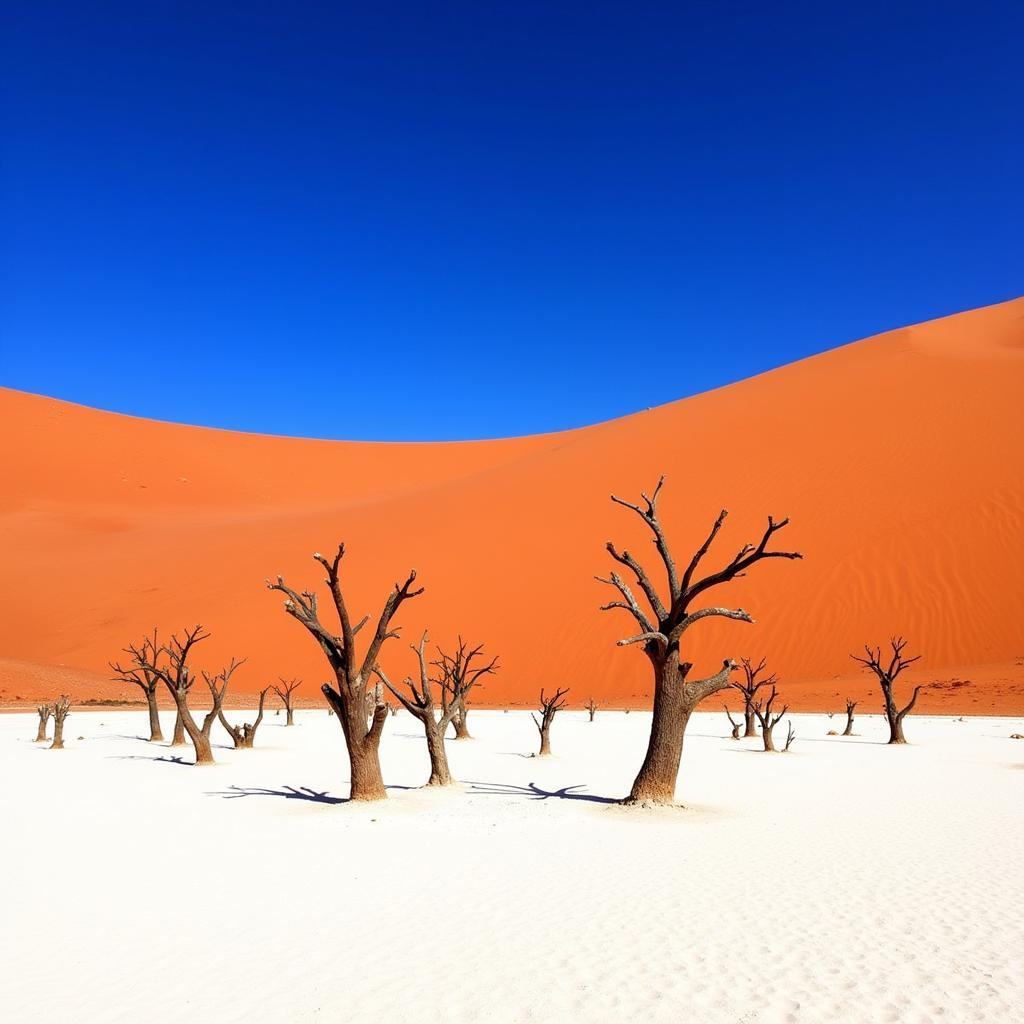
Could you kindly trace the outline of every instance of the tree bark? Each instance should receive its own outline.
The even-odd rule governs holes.
[[[459,713],[453,718],[452,722],[455,734],[455,739],[460,740],[468,740],[473,738],[468,730],[467,719],[468,712],[464,704],[460,706]]]
[[[537,756],[547,756],[551,755],[550,740],[549,732],[551,727],[548,725],[543,728],[540,733],[540,748]]]
[[[37,731],[37,735],[35,741],[37,743],[44,742],[48,739],[47,730],[49,715],[45,718],[40,714],[40,718]]]
[[[64,749],[62,734],[63,732],[63,721],[57,720],[55,717],[54,726],[54,733],[52,742],[49,749]]]
[[[177,711],[172,738],[170,745],[172,747],[186,746],[185,730],[180,711]]]
[[[853,709],[848,709],[847,714],[847,721],[846,726],[841,736],[853,736],[853,731],[854,713]]]
[[[776,748],[773,741],[773,725],[762,726],[762,735],[764,747],[764,751],[769,752],[775,752]]]
[[[446,786],[455,784],[450,771],[444,739],[442,732],[435,723],[426,724],[426,738],[431,767],[431,772],[426,786]]]
[[[293,709],[289,706],[286,711],[286,726],[294,726]]]
[[[743,735],[744,738],[756,737],[757,733],[755,725],[755,715],[751,706],[748,701],[744,712],[745,728]]]
[[[148,707],[150,731],[150,742],[162,742],[164,738],[162,732],[157,703],[157,699],[154,685],[154,690],[146,692]]]

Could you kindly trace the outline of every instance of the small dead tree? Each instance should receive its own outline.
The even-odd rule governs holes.
[[[901,709],[897,708],[893,692],[893,684],[901,672],[922,656],[906,659],[902,657],[907,642],[901,637],[893,637],[890,641],[892,655],[887,664],[883,664],[881,647],[873,649],[865,644],[866,659],[852,654],[851,658],[874,672],[879,681],[884,696],[884,707],[890,730],[889,744],[906,744],[903,730],[903,720],[913,708],[923,685],[915,686],[911,700]]]
[[[286,719],[285,726],[294,726],[293,709],[293,693],[301,684],[301,679],[286,680],[281,676],[279,680],[281,685],[273,685],[273,689],[281,701],[286,712]]]
[[[757,692],[763,687],[774,684],[777,680],[775,675],[767,676],[759,681],[758,677],[765,671],[766,663],[763,658],[755,667],[749,658],[741,658],[741,664],[744,674],[744,682],[732,684],[742,695],[744,699],[744,738],[756,737],[754,705]]]
[[[612,496],[612,501],[634,511],[649,530],[667,576],[668,598],[664,601],[646,569],[626,549],[620,552],[610,540],[605,547],[614,561],[631,571],[642,591],[648,607],[643,609],[628,584],[616,571],[598,581],[615,588],[620,598],[602,606],[602,610],[621,609],[629,613],[638,623],[639,633],[618,641],[619,646],[639,644],[651,664],[654,676],[653,716],[647,753],[626,803],[672,804],[674,797],[686,726],[694,709],[706,698],[727,688],[736,663],[729,659],[724,660],[722,670],[703,680],[687,680],[692,664],[681,659],[680,645],[684,632],[700,619],[716,616],[744,622],[754,621],[746,611],[715,606],[691,608],[699,596],[744,574],[753,564],[769,558],[800,559],[801,553],[768,549],[775,534],[789,524],[788,518],[777,522],[771,516],[758,544],[745,544],[723,568],[699,577],[696,570],[718,534],[728,513],[721,510],[710,532],[681,574],[677,568],[657,512],[657,502],[664,480],[662,476],[650,497],[642,493],[643,506]]]
[[[360,661],[356,653],[356,636],[371,619],[368,615],[353,626],[339,578],[339,568],[345,549],[343,543],[331,561],[318,552],[313,557],[327,572],[327,580],[342,634],[336,637],[319,619],[316,593],[307,590],[299,593],[287,586],[279,575],[275,582],[267,581],[267,588],[285,593],[285,610],[303,626],[323,652],[336,676],[336,688],[324,683],[322,691],[336,714],[343,731],[351,767],[351,799],[360,801],[386,799],[386,792],[379,762],[379,744],[387,712],[383,703],[377,705],[369,729],[365,715],[365,695],[371,676],[376,668],[382,645],[400,634],[390,624],[403,602],[423,593],[423,588],[412,589],[417,574],[412,569],[404,584],[392,586],[364,656]]]
[[[238,726],[232,726],[225,717],[222,705],[218,710],[218,718],[221,724],[231,737],[235,749],[253,749],[257,730],[263,719],[264,713],[265,698],[271,687],[267,686],[259,692],[258,713],[253,723],[243,722]]]
[[[723,705],[723,708],[726,714],[731,727],[731,739],[736,740],[740,740],[740,735],[739,731],[742,723],[734,720],[727,705]]]
[[[765,752],[775,752],[776,748],[773,742],[773,729],[788,711],[788,705],[784,705],[781,711],[776,714],[773,713],[773,705],[777,697],[777,690],[774,683],[766,701],[758,699],[754,705],[755,714],[760,725],[764,748]]]
[[[68,695],[62,695],[54,703],[53,708],[54,730],[53,739],[49,749],[64,749],[63,738],[63,728],[66,718],[70,712],[71,701]]]
[[[550,730],[556,713],[565,707],[564,697],[569,689],[558,689],[554,695],[549,698],[545,697],[545,691],[542,687],[539,698],[541,718],[539,721],[534,714],[530,714],[540,734],[540,747],[538,756],[547,756],[551,755],[550,742]]]
[[[460,634],[454,654],[450,655],[438,648],[438,659],[431,664],[440,671],[440,681],[447,700],[456,704],[452,720],[456,740],[472,739],[468,729],[468,713],[466,697],[481,676],[495,673],[498,668],[498,660],[496,656],[486,663],[482,662],[484,644],[469,649]],[[471,685],[466,685],[471,679]]]
[[[590,698],[585,706],[586,709],[589,715],[589,722],[593,722],[595,717],[596,711],[598,706],[594,698]]]
[[[117,681],[138,686],[144,693],[148,707],[150,733],[149,742],[162,742],[164,738],[162,732],[157,702],[157,692],[161,678],[147,666],[159,660],[162,650],[158,642],[157,630],[155,628],[151,637],[145,636],[139,644],[131,644],[123,650],[131,660],[126,668],[118,662],[110,662],[109,666],[113,673],[113,678]]]
[[[48,704],[44,704],[37,707],[39,718],[37,733],[35,740],[36,743],[44,742],[48,739],[47,732],[47,727],[49,719],[53,712],[53,707]]]
[[[842,734],[844,736],[853,736],[854,711],[858,702],[847,698],[846,703],[846,710],[847,720],[845,728]]]
[[[784,748],[784,752],[788,752],[796,736],[792,723],[787,723],[787,737]]]

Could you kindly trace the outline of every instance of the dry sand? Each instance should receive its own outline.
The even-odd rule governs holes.
[[[856,738],[828,738],[825,717],[795,716],[798,739],[790,754],[763,754],[755,741],[730,742],[722,715],[697,714],[690,725],[678,794],[689,809],[627,810],[605,802],[626,792],[643,752],[650,720],[646,713],[560,714],[553,726],[554,758],[532,759],[537,733],[525,713],[474,712],[474,741],[448,744],[459,787],[447,793],[417,790],[428,770],[419,724],[404,713],[387,721],[381,755],[392,798],[382,805],[348,805],[344,751],[337,723],[322,712],[300,712],[292,730],[269,717],[253,751],[215,750],[220,764],[200,769],[174,763],[168,750],[139,740],[146,716],[138,711],[70,716],[63,753],[36,747],[34,715],[0,715],[0,815],[6,831],[0,901],[4,916],[0,1006],[7,1022],[404,1021],[759,1022],[1013,1022],[1024,1005],[1024,819],[1019,812],[1024,770],[1024,719],[911,717],[908,748],[884,747],[884,722],[860,717]]]

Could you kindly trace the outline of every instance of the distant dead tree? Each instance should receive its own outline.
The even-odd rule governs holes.
[[[858,702],[851,699],[846,699],[846,710],[847,720],[845,728],[842,736],[853,736],[854,711],[857,706]]]
[[[236,749],[253,749],[257,730],[263,719],[264,713],[265,698],[271,687],[267,686],[259,692],[258,713],[253,723],[243,722],[238,726],[232,726],[225,717],[222,705],[218,710],[218,718],[221,724],[231,737]]]
[[[389,715],[393,717],[396,716],[400,706],[389,703],[387,704]]]
[[[744,622],[754,621],[745,610],[720,607],[707,607],[691,610],[692,603],[701,595],[744,574],[756,562],[770,558],[796,559],[803,556],[796,552],[769,550],[768,546],[775,534],[789,523],[788,518],[777,522],[769,516],[767,527],[757,545],[745,544],[725,567],[697,579],[696,572],[728,514],[722,509],[707,537],[680,575],[673,559],[657,511],[657,500],[664,481],[662,476],[650,497],[642,493],[643,507],[612,495],[612,501],[634,511],[653,535],[653,540],[667,575],[669,598],[664,601],[644,567],[626,550],[620,552],[611,541],[605,546],[614,561],[627,568],[635,576],[650,610],[641,607],[627,582],[615,572],[597,580],[616,589],[621,598],[603,606],[601,610],[622,609],[634,616],[640,632],[617,642],[619,646],[640,644],[654,671],[653,716],[647,754],[626,803],[667,804],[673,802],[686,726],[695,707],[706,698],[728,687],[735,662],[726,658],[720,671],[707,679],[687,681],[692,664],[681,660],[680,643],[684,632],[698,620],[714,615]]]
[[[777,690],[774,683],[766,701],[760,699],[755,702],[754,706],[755,714],[760,725],[764,748],[765,752],[775,752],[776,748],[773,742],[773,729],[788,711],[788,705],[784,705],[778,714],[773,714],[773,705],[777,697]]]
[[[68,695],[62,695],[54,703],[53,708],[54,730],[53,739],[49,749],[64,749],[63,738],[63,728],[65,720],[70,712],[71,701]]]
[[[890,727],[890,735],[889,744],[906,744],[903,730],[903,719],[913,709],[922,685],[915,686],[911,700],[901,710],[896,707],[893,691],[894,681],[904,669],[921,657],[920,655],[905,660],[902,655],[907,642],[901,637],[893,637],[890,641],[892,655],[887,664],[883,664],[881,648],[872,648],[865,644],[866,659],[852,654],[851,658],[874,672],[878,679],[883,693],[885,713]]]
[[[594,698],[590,698],[585,706],[586,709],[589,715],[589,721],[593,723],[596,712],[598,706]]]
[[[275,582],[267,581],[267,588],[285,593],[285,611],[303,625],[324,654],[335,674],[337,689],[325,683],[322,690],[341,724],[351,764],[351,800],[358,801],[386,799],[386,792],[379,762],[379,744],[387,712],[383,703],[377,705],[369,729],[366,717],[366,690],[377,664],[382,645],[388,640],[399,635],[391,626],[392,619],[405,601],[422,593],[424,588],[412,589],[417,574],[412,569],[403,585],[395,584],[388,595],[364,657],[359,661],[356,652],[356,636],[370,620],[368,615],[353,626],[343,594],[338,570],[346,549],[342,543],[331,561],[318,552],[313,557],[327,572],[326,580],[339,621],[341,636],[336,636],[319,621],[316,594],[307,590],[300,594],[287,586],[279,575]]]
[[[771,685],[777,681],[775,674],[768,676],[758,682],[758,677],[765,671],[766,663],[763,658],[755,667],[749,658],[742,658],[741,663],[744,674],[744,682],[731,684],[744,696],[744,738],[756,737],[754,702],[758,691],[763,687]]]
[[[37,735],[34,742],[39,743],[44,742],[48,739],[47,732],[47,727],[49,719],[53,712],[53,707],[48,704],[43,704],[38,706],[37,710],[39,717]]]
[[[569,690],[559,688],[553,696],[547,698],[543,687],[539,698],[541,718],[539,721],[531,712],[531,716],[540,734],[540,747],[538,756],[547,756],[551,754],[550,743],[550,731],[554,718],[558,711],[564,708],[565,704],[564,698]]]
[[[279,680],[281,685],[273,685],[273,689],[282,702],[286,712],[286,726],[294,726],[293,711],[293,693],[301,684],[301,679],[285,680],[282,676]]]
[[[159,644],[157,631],[155,628],[151,637],[145,636],[139,644],[130,644],[124,651],[131,661],[126,668],[118,662],[110,662],[109,666],[116,681],[138,686],[144,693],[148,707],[150,733],[149,742],[162,742],[164,738],[162,732],[157,702],[157,692],[161,677],[147,665],[157,663],[163,651]]]
[[[742,723],[736,721],[732,718],[731,713],[727,705],[723,705],[723,708],[726,714],[732,730],[731,737],[734,740],[740,740],[740,735],[739,731]]]
[[[498,658],[494,657],[488,662],[482,662],[484,644],[469,649],[460,634],[454,654],[450,655],[438,648],[438,660],[432,663],[440,672],[440,682],[448,700],[456,705],[452,720],[456,740],[472,739],[468,729],[468,713],[466,697],[482,676],[496,672],[498,668]]]
[[[784,752],[788,752],[796,736],[792,723],[787,723],[787,737],[784,748]]]

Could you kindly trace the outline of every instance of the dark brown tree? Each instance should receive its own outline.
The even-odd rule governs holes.
[[[372,726],[372,721],[378,707],[383,705],[387,713],[387,706],[384,701],[382,684],[378,681],[372,689],[368,687],[366,691],[364,702],[365,708],[366,726],[368,730]]]
[[[237,726],[232,726],[225,717],[222,705],[218,711],[218,718],[224,728],[231,736],[235,749],[253,749],[257,730],[263,719],[264,713],[265,698],[271,687],[267,686],[259,692],[258,713],[253,723],[243,722]]]
[[[66,718],[70,712],[71,701],[68,695],[61,695],[59,699],[53,703],[54,732],[52,742],[49,749],[64,749],[63,738],[63,728]]]
[[[787,723],[787,738],[784,747],[784,752],[788,752],[796,736],[792,723]]]
[[[545,697],[545,691],[542,687],[539,698],[541,718],[539,721],[534,714],[530,714],[540,734],[540,747],[538,756],[547,756],[551,754],[550,743],[550,730],[556,713],[565,707],[564,697],[569,689],[558,689],[552,697]]]
[[[858,702],[847,698],[846,703],[846,708],[847,720],[845,728],[842,736],[849,736],[853,735],[854,712]]]
[[[771,685],[777,681],[776,675],[771,675],[758,681],[758,677],[765,671],[766,663],[763,658],[755,667],[749,658],[741,658],[741,664],[744,674],[744,682],[731,684],[744,696],[744,738],[756,737],[757,733],[755,726],[756,718],[753,707],[757,692],[763,687]]]
[[[285,680],[282,676],[279,681],[281,685],[273,685],[273,689],[282,702],[283,706],[286,711],[286,726],[294,726],[293,709],[293,694],[301,684],[301,679]]]
[[[596,712],[598,706],[594,698],[590,698],[585,706],[586,709],[589,715],[589,721],[593,723]]]
[[[123,650],[130,660],[128,666],[124,667],[118,662],[110,662],[109,666],[114,674],[114,679],[121,682],[136,685],[142,690],[146,698],[148,708],[150,732],[149,742],[162,742],[164,738],[162,732],[157,702],[157,695],[160,679],[158,675],[147,666],[151,663],[158,663],[163,649],[159,645],[157,632],[155,628],[152,637],[144,637],[139,644],[131,644]]]
[[[740,735],[739,731],[742,723],[734,720],[727,705],[723,705],[723,708],[726,714],[731,727],[731,738],[734,740],[740,740]]]
[[[777,687],[773,684],[766,701],[759,699],[754,704],[755,714],[760,725],[764,748],[765,752],[775,752],[776,748],[773,742],[773,729],[788,711],[788,705],[784,705],[781,711],[776,714],[773,711],[773,706],[777,696]]]
[[[364,656],[360,661],[356,652],[356,637],[370,619],[368,615],[353,626],[344,597],[339,576],[339,566],[344,554],[344,545],[340,545],[332,561],[317,552],[313,557],[327,571],[326,579],[338,617],[341,635],[335,635],[319,621],[316,594],[310,591],[298,593],[287,586],[279,575],[275,582],[267,581],[268,588],[286,594],[285,611],[304,626],[323,652],[335,674],[337,689],[326,683],[322,689],[342,728],[351,764],[351,799],[361,801],[385,799],[386,794],[379,761],[379,744],[388,709],[382,703],[376,707],[371,724],[367,729],[365,696],[384,642],[399,635],[391,626],[392,619],[405,601],[422,593],[424,588],[411,589],[417,575],[413,569],[403,585],[394,585],[387,598]]]
[[[432,663],[440,671],[440,682],[448,700],[456,702],[452,722],[456,740],[472,739],[468,729],[468,713],[466,697],[481,676],[494,673],[498,670],[497,657],[492,658],[489,662],[483,662],[483,643],[470,650],[460,635],[454,654],[450,655],[438,648],[438,660]]]
[[[50,704],[44,704],[37,707],[39,718],[37,733],[35,740],[36,743],[44,742],[48,739],[47,732],[47,727],[49,719],[54,710]]]
[[[919,693],[923,686],[915,686],[911,700],[901,709],[897,708],[893,693],[893,684],[900,673],[921,656],[905,659],[901,656],[907,642],[901,637],[893,637],[890,641],[893,656],[883,665],[882,652],[880,647],[873,649],[865,644],[866,658],[850,655],[853,659],[873,671],[878,679],[883,693],[885,713],[890,727],[890,735],[889,744],[906,744],[903,730],[903,720],[914,707]]]
[[[653,534],[653,540],[667,576],[668,598],[664,600],[645,569],[627,550],[620,552],[611,541],[606,547],[613,560],[631,571],[643,593],[647,608],[641,606],[627,582],[615,572],[598,580],[616,589],[621,598],[603,606],[602,610],[622,609],[634,616],[640,632],[617,642],[620,647],[639,643],[650,662],[654,676],[653,718],[647,754],[626,803],[668,804],[673,802],[686,726],[693,711],[702,700],[728,687],[736,663],[726,658],[720,671],[707,679],[687,680],[692,664],[681,659],[680,643],[685,631],[697,621],[714,615],[744,622],[754,621],[745,610],[713,606],[692,609],[695,600],[707,592],[740,576],[754,563],[767,558],[797,559],[803,556],[796,552],[768,550],[771,539],[790,522],[769,517],[766,530],[757,544],[745,544],[723,568],[699,577],[696,571],[718,533],[728,513],[722,509],[706,539],[680,574],[673,559],[657,511],[657,500],[665,478],[661,478],[650,497],[642,493],[643,507],[612,496],[612,501],[634,511]]]

